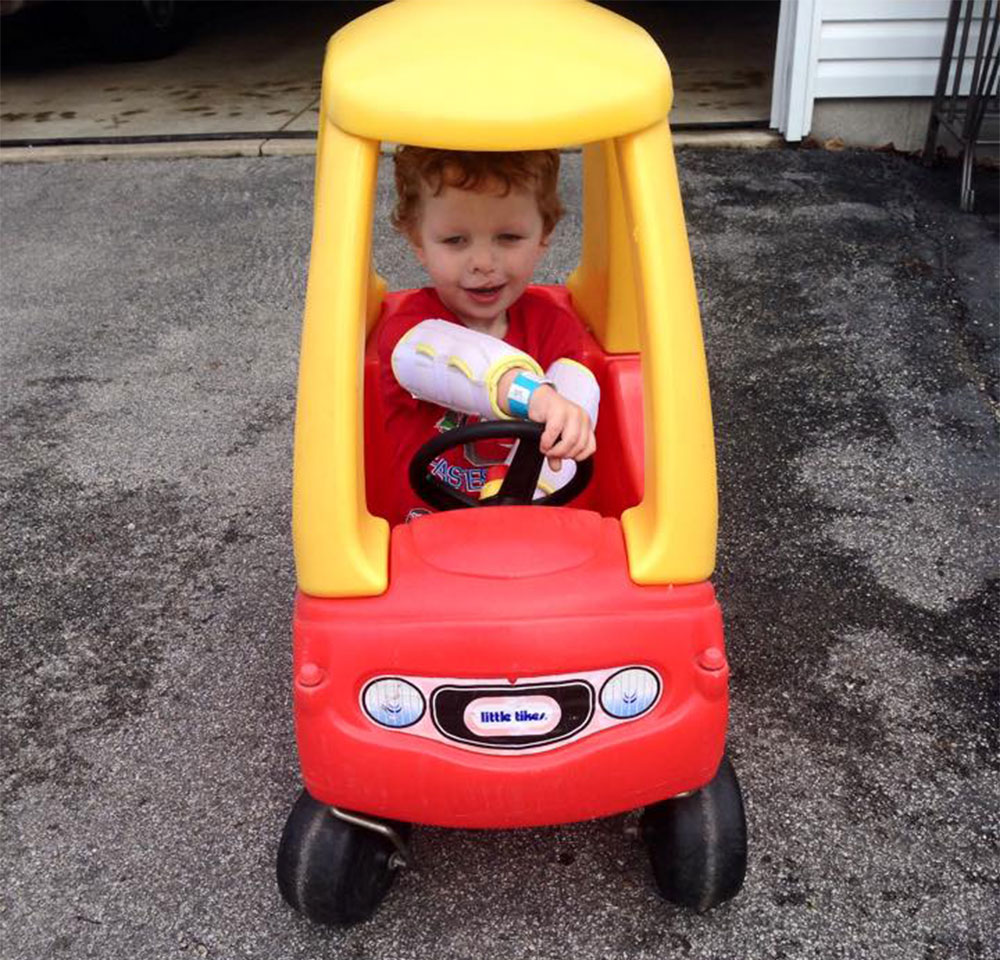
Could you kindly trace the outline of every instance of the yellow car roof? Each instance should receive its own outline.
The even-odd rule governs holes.
[[[342,130],[363,138],[450,149],[497,150],[552,148],[603,140],[644,129],[667,116],[672,102],[670,70],[658,46],[642,28],[605,9],[579,0],[403,0],[374,10],[344,27],[329,41],[324,78],[327,117]]]

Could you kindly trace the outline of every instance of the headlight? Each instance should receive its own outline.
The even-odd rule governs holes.
[[[419,689],[407,681],[397,678],[387,678],[373,681],[365,688],[362,699],[365,711],[372,720],[382,725],[394,728],[408,727],[417,722],[423,715],[425,708],[425,701]]]
[[[660,691],[660,682],[658,676],[650,670],[642,668],[626,668],[611,676],[602,687],[600,695],[600,704],[604,711],[612,717],[623,719],[633,718],[645,712],[655,703]]]

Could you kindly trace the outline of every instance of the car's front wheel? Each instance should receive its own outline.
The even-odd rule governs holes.
[[[368,918],[384,898],[395,876],[397,860],[391,840],[369,828],[337,818],[328,807],[317,802],[306,791],[302,791],[287,820],[279,847],[277,862],[277,879],[281,894],[290,905],[313,921],[324,924],[348,925]],[[385,824],[404,840],[409,834],[409,825],[394,822]]]
[[[703,912],[734,896],[742,887],[747,863],[747,831],[741,791],[731,763],[724,756],[716,775],[706,786],[690,795],[668,799],[645,809],[640,822],[641,833],[649,853],[657,886],[662,896],[669,901]]]

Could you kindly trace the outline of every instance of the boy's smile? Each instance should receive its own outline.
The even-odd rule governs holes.
[[[423,191],[419,221],[410,239],[417,257],[425,268],[442,302],[468,327],[502,338],[507,328],[506,309],[522,295],[548,245],[548,236],[543,236],[543,222],[534,193],[513,187],[506,195],[498,184],[487,189],[474,191],[445,186],[437,196]]]

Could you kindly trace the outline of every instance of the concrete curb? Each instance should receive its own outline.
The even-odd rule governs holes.
[[[316,141],[311,139],[292,139],[252,138],[239,140],[213,140],[136,144],[111,144],[10,147],[0,149],[0,163],[34,163],[78,161],[186,158],[213,158],[314,155]],[[739,149],[774,149],[783,147],[785,143],[779,135],[769,131],[749,130],[726,130],[722,131],[681,131],[674,135],[674,146]],[[383,152],[390,152],[393,145],[383,143]]]
[[[777,149],[786,147],[786,143],[780,135],[772,131],[758,130],[731,130],[717,131],[708,130],[704,131],[680,131],[673,134],[674,147],[697,147],[735,149]]]
[[[260,156],[265,141],[256,139],[225,141],[194,141],[173,143],[69,145],[29,147],[13,147],[0,149],[0,163],[38,163],[72,161],[118,160],[181,158],[201,157],[208,158],[222,158]],[[298,141],[307,144],[312,148],[312,141]]]

